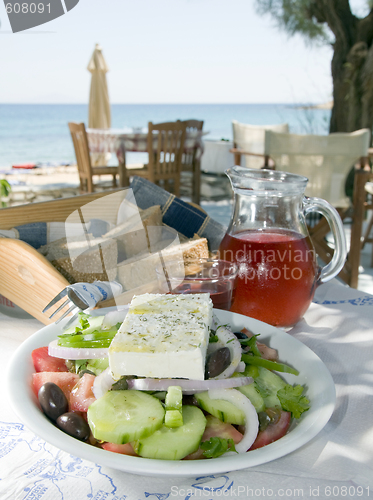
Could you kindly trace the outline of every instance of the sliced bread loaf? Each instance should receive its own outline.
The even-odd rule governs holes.
[[[204,237],[176,245],[172,245],[165,248],[160,247],[158,251],[152,253],[147,252],[122,262],[118,264],[117,280],[121,283],[125,290],[131,290],[140,286],[154,283],[157,279],[156,267],[162,266],[161,256],[164,262],[171,260],[183,260],[185,265],[200,258],[208,258],[209,254],[207,241]]]

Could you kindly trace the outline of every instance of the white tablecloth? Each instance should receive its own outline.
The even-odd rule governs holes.
[[[0,413],[0,499],[5,500],[32,499],[53,500],[98,499],[115,500],[171,499],[216,498],[290,498],[294,500],[320,498],[373,498],[373,316],[373,297],[333,282],[319,288],[315,300],[302,320],[290,333],[317,353],[329,369],[336,385],[337,401],[335,410],[329,422],[316,438],[300,449],[278,460],[249,469],[204,477],[179,478],[141,477],[106,468],[70,455],[44,442],[24,427],[7,403],[4,385],[1,389],[2,403]],[[20,320],[0,315],[1,373],[4,381],[9,358],[20,343],[44,325],[33,319]]]
[[[204,151],[203,155],[201,159],[201,171],[219,174],[224,174],[226,169],[227,169],[235,165],[234,159],[234,155],[230,151],[233,147],[233,142],[229,141],[219,141],[205,140],[203,144],[204,144]]]
[[[148,133],[146,129],[135,131],[111,129],[106,130],[96,129],[87,129],[87,135],[89,147],[91,153],[99,154],[116,153],[119,162],[124,164],[126,152],[148,152]],[[203,146],[202,137],[209,132],[192,131],[188,131],[185,138],[184,149],[184,153],[191,153],[196,147],[196,153],[198,159],[203,153]],[[156,133],[154,136],[154,149],[156,152],[158,141]]]

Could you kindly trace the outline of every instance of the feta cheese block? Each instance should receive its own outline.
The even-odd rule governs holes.
[[[189,294],[179,295],[146,294],[133,297],[126,317],[110,345],[108,356],[111,371],[114,379],[118,379],[124,375],[133,375],[142,377],[161,378],[180,378],[200,380],[204,380],[206,354],[209,341],[209,331],[212,321],[212,303],[209,294]]]

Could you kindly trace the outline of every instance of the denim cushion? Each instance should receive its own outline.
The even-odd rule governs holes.
[[[209,243],[209,247],[211,251],[216,251],[226,231],[226,227],[212,219],[205,213],[196,207],[176,197],[155,184],[141,177],[134,176],[130,186],[132,188],[136,202],[139,208],[144,209],[154,205],[160,205],[163,217],[163,222],[189,238],[192,238],[196,234],[207,239]]]

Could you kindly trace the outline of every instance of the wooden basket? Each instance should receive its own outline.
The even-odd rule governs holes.
[[[70,283],[55,269],[49,261],[30,245],[20,240],[5,238],[0,238],[0,293],[22,309],[43,323],[48,325],[56,320],[49,320],[48,315],[41,313],[45,306],[64,288]],[[0,229],[8,229],[25,224],[37,222],[64,222],[69,215],[74,211],[101,197],[120,191],[125,194],[125,188],[107,191],[50,201],[17,206],[8,208],[0,209]],[[110,202],[106,203],[103,199],[101,216],[109,218],[113,212],[113,208]],[[107,301],[104,306],[111,305]]]

